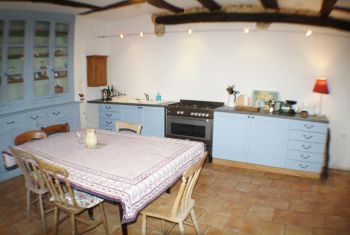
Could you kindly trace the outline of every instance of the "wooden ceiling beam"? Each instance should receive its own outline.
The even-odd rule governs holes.
[[[214,12],[209,13],[207,12],[203,12],[199,13],[170,15],[157,16],[155,19],[155,23],[159,24],[170,25],[191,23],[214,22],[255,22],[278,23],[289,23],[311,25],[334,28],[347,31],[350,31],[350,22],[348,21],[340,20],[328,17],[328,18],[319,17],[315,16],[299,15],[290,15],[292,14],[270,12],[264,13],[236,13]]]
[[[213,0],[196,0],[199,2],[206,8],[210,10],[211,11],[216,11],[221,9],[221,6]]]
[[[323,0],[322,5],[320,12],[321,17],[328,17],[333,9],[335,4],[338,1],[336,0]]]
[[[334,6],[335,11],[336,10],[343,11],[349,13],[350,13],[350,8],[345,7],[341,6]]]
[[[260,0],[263,6],[266,8],[279,9],[278,3],[277,0]]]
[[[100,9],[100,7],[95,5],[88,4],[80,2],[71,1],[67,0],[11,0],[11,2],[25,2],[42,3],[46,3],[58,5],[71,7],[78,8],[88,8],[94,10]],[[8,0],[0,0],[0,2],[4,2],[7,1],[8,3]]]
[[[177,7],[163,0],[146,0],[148,3],[158,8],[160,8],[168,10],[174,13],[183,13],[185,9]]]
[[[125,0],[120,2],[111,4],[100,8],[95,10],[91,10],[86,12],[81,13],[80,15],[85,15],[94,13],[108,10],[116,8],[118,8],[132,5],[146,2],[146,0]]]

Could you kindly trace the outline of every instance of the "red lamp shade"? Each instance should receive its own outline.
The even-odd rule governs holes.
[[[329,94],[328,86],[327,83],[327,79],[317,79],[313,89],[313,92],[324,94]]]

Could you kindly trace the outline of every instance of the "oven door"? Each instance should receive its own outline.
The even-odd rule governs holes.
[[[208,142],[211,142],[212,136],[213,120],[209,119],[177,116],[167,115],[166,120],[166,136],[171,137],[185,139],[190,139]]]

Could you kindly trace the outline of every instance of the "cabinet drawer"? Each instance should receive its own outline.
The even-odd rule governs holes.
[[[287,155],[287,159],[291,160],[304,161],[316,163],[323,163],[324,159],[324,154],[315,153],[305,152],[300,151],[288,150]]]
[[[48,116],[50,122],[53,119],[60,119],[65,117],[66,115],[66,111],[62,108],[55,108],[57,109],[52,109],[48,110]]]
[[[316,143],[299,141],[289,140],[288,143],[288,149],[290,150],[294,150],[306,152],[320,153],[323,154],[325,149],[325,144]]]
[[[300,131],[294,130],[290,130],[289,133],[289,139],[293,140],[304,141],[320,143],[324,144],[326,141],[326,134],[310,132]]]
[[[311,132],[326,133],[327,131],[327,124],[314,122],[300,121],[291,121],[290,125],[290,129],[295,130],[307,131]]]
[[[107,119],[120,120],[121,118],[121,113],[119,112],[102,111],[101,111],[99,114],[100,119]]]
[[[321,172],[322,166],[322,164],[320,163],[314,163],[299,161],[290,160],[286,160],[285,165],[286,168],[290,169],[306,171],[311,172]]]
[[[100,119],[100,124],[99,122],[100,126],[104,126],[113,127],[115,126],[115,121],[114,121],[110,119]]]
[[[0,125],[1,129],[4,129],[13,128],[19,125],[18,117],[13,117],[11,118],[5,118],[0,120]]]
[[[99,109],[100,113],[102,111],[115,111],[120,112],[120,106],[118,105],[114,105],[107,104],[103,105],[99,105]]]
[[[103,130],[114,131],[115,130],[115,126],[109,126],[101,125],[101,123],[99,128]]]

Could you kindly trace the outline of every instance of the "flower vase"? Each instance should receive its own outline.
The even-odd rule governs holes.
[[[229,94],[228,97],[227,102],[227,106],[230,107],[235,107],[235,95],[231,94]]]
[[[96,130],[94,129],[87,129],[86,131],[86,135],[85,142],[87,147],[89,148],[93,148],[97,145],[97,141]]]

